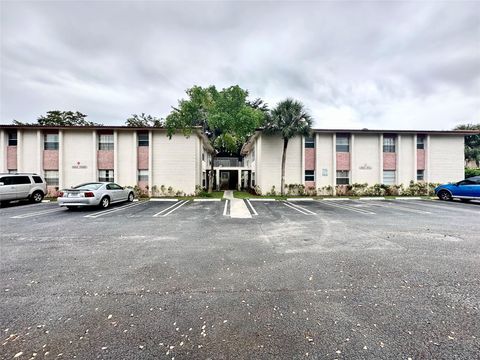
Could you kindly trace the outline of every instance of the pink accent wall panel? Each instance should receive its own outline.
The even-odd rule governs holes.
[[[57,170],[59,169],[58,164],[59,166],[59,154],[58,150],[44,150],[43,153],[43,169],[46,170]]]
[[[141,170],[148,170],[149,156],[149,147],[147,146],[139,146],[137,149],[137,155],[138,169]]]
[[[10,170],[18,169],[17,166],[17,147],[15,146],[7,146],[7,168]]]
[[[383,169],[386,170],[396,170],[396,153],[383,153]]]
[[[336,169],[339,170],[350,170],[350,153],[348,152],[337,152],[336,155]]]
[[[138,181],[138,187],[141,189],[145,191],[147,189],[148,185],[148,181]]]
[[[417,149],[417,169],[420,170],[425,170],[425,150],[423,149]]]
[[[114,151],[112,150],[98,150],[97,155],[97,168],[100,169],[114,169]]]
[[[305,151],[305,170],[315,170],[315,148],[306,148]]]
[[[315,181],[305,181],[305,189],[308,191],[309,188],[315,189],[316,187]]]

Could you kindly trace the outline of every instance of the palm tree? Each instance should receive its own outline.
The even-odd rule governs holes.
[[[281,135],[283,142],[283,150],[281,168],[281,195],[284,195],[285,189],[285,172],[286,154],[289,140],[296,136],[309,136],[311,132],[312,122],[312,117],[310,116],[302,103],[288,97],[287,99],[277,104],[275,108],[271,110],[270,115],[266,122],[264,129],[265,133]]]

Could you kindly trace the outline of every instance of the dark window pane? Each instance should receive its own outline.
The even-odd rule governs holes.
[[[30,184],[31,182],[30,178],[27,176],[14,176],[16,177],[12,177],[12,184]]]
[[[34,176],[32,177],[35,183],[43,183],[42,178],[39,176]]]
[[[12,131],[8,132],[8,145],[11,146],[17,146],[17,131]]]
[[[315,148],[315,138],[313,137],[306,137],[305,140],[305,148]]]
[[[138,136],[138,146],[149,146],[149,134],[147,133],[139,133]]]

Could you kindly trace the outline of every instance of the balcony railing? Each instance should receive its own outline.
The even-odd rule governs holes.
[[[214,159],[214,167],[243,167],[243,160],[239,160],[238,158],[222,157]]]

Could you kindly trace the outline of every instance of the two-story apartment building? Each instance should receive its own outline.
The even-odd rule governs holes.
[[[315,129],[311,138],[295,137],[289,141],[286,159],[286,184],[301,184],[314,189],[330,186],[343,185],[357,183],[397,185],[420,181],[442,183],[464,179],[464,136],[470,132],[454,131],[358,130],[341,129],[337,130]],[[242,152],[246,159],[250,159],[252,185],[257,185],[262,192],[267,192],[274,186],[279,192],[281,177],[281,164],[283,141],[279,136],[265,135],[260,129],[245,145]]]
[[[0,172],[32,172],[44,175],[51,190],[65,188],[89,181],[114,181],[123,186],[136,186],[158,194],[169,188],[174,192],[193,194],[198,187],[207,188],[213,150],[200,130],[187,137],[180,133],[169,138],[164,128],[138,128],[122,126],[70,127],[22,126],[0,125]],[[464,136],[472,133],[466,131],[330,130],[315,129],[312,137],[297,137],[290,140],[287,151],[286,168],[286,184],[301,184],[316,189],[324,187],[356,183],[381,184],[407,184],[411,181],[442,182],[457,181],[464,177]],[[262,192],[267,192],[274,186],[279,192],[283,141],[279,136],[269,136],[258,130],[242,148],[243,158],[217,158],[214,162],[216,188],[259,187]]]

